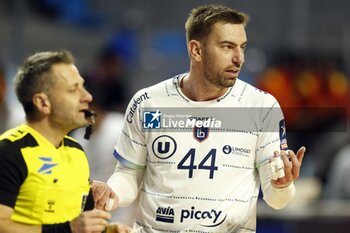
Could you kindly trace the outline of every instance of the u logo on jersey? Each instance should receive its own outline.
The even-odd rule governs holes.
[[[193,129],[193,135],[194,139],[201,143],[207,139],[209,135],[209,127],[203,127],[205,126],[199,127],[195,126]]]
[[[176,152],[177,146],[175,139],[167,135],[161,135],[154,140],[152,144],[152,150],[155,156],[159,158],[160,159],[166,159],[170,157]]]

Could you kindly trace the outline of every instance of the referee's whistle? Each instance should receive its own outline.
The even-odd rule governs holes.
[[[94,129],[95,119],[97,116],[97,115],[94,111],[90,110],[86,110],[84,111],[85,117],[90,123],[86,128],[85,131],[84,138],[88,140],[89,140],[90,137],[93,132]]]

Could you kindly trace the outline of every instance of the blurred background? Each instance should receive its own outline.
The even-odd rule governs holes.
[[[213,1],[179,0],[173,1],[147,0],[0,0],[0,128],[1,132],[24,119],[12,89],[12,79],[18,66],[29,55],[37,51],[67,49],[73,52],[78,67],[95,99],[92,107],[98,114],[95,132],[90,141],[85,141],[79,131],[73,133],[82,143],[87,152],[92,169],[92,179],[106,180],[114,169],[113,157],[106,157],[106,149],[113,148],[119,135],[126,105],[133,94],[141,88],[152,85],[189,69],[185,38],[184,24],[190,10],[200,4],[223,4],[248,13],[251,18],[247,28],[248,42],[245,65],[240,78],[274,95],[282,106],[286,117],[289,146],[294,150],[305,144],[307,150],[300,179],[297,183],[297,197],[286,209],[278,211],[272,210],[260,201],[258,207],[258,232],[298,233],[305,232],[348,232],[350,228],[350,135],[349,131],[350,75],[350,2],[346,0],[295,0],[291,1],[269,0],[259,1],[247,0]],[[126,210],[114,215],[115,219],[129,223],[131,210]]]

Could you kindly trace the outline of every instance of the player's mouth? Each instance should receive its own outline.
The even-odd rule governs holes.
[[[237,77],[238,73],[239,75],[240,69],[228,69],[230,70],[226,70],[226,72],[236,77]]]

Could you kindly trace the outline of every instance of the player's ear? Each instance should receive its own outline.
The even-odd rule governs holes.
[[[40,92],[42,93],[35,93],[32,99],[34,105],[37,109],[40,113],[41,112],[46,115],[50,114],[51,110],[51,103],[47,94]]]
[[[201,62],[201,43],[199,41],[195,40],[191,40],[190,42],[189,40],[188,46],[187,44],[188,48],[189,56],[194,59],[194,60],[199,62],[200,60]]]

